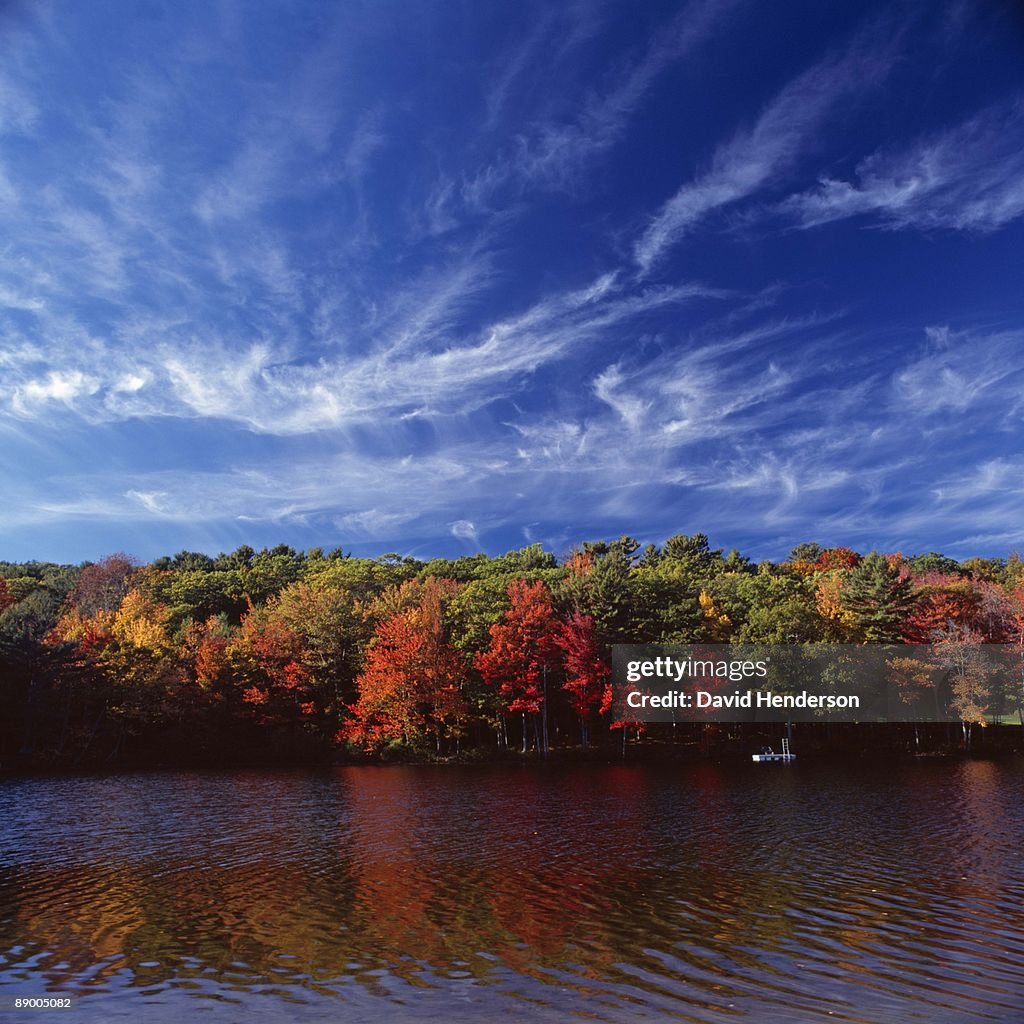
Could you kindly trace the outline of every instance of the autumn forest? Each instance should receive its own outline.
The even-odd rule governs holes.
[[[909,557],[800,544],[785,561],[754,564],[738,552],[714,550],[702,533],[643,547],[631,537],[583,544],[560,560],[537,544],[505,555],[422,561],[393,554],[367,559],[315,548],[303,553],[284,545],[258,552],[248,547],[215,557],[187,551],[143,565],[123,553],[80,566],[0,562],[0,768],[135,763],[315,762],[352,758],[411,759],[621,753],[670,749],[700,753],[747,750],[753,737],[717,727],[648,725],[611,720],[610,646],[617,643],[1002,643],[1024,648],[1024,564],[1019,557],[956,560],[934,553]],[[854,726],[806,737],[817,746],[911,748],[906,728]],[[915,752],[952,747],[956,733],[940,726],[912,738]],[[970,706],[970,717],[983,727],[998,723],[982,693]],[[1005,746],[1019,746],[1020,727],[996,724]]]

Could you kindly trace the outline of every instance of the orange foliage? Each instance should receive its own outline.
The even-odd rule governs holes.
[[[575,551],[566,564],[566,568],[570,576],[579,577],[583,577],[589,575],[593,568],[594,560],[592,553],[581,551]]]
[[[391,598],[401,608],[377,625],[367,656],[366,668],[357,680],[360,697],[350,709],[353,719],[339,732],[338,739],[352,740],[370,751],[394,739],[412,743],[431,735],[439,747],[442,740],[451,735],[465,716],[466,708],[460,692],[466,664],[445,637],[443,605],[459,588],[451,581],[430,578],[423,583],[404,584]]]
[[[203,639],[197,652],[195,663],[196,680],[199,685],[204,687],[212,685],[220,676],[227,666],[227,638],[220,636],[211,636]]]

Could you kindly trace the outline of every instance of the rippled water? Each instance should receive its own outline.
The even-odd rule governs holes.
[[[321,773],[158,773],[0,781],[0,997],[62,991],[80,996],[77,1010],[57,1020],[378,1021],[474,1020],[733,1021],[1022,1021],[1024,1010],[1024,765],[981,762],[882,769],[822,767],[808,764],[745,767],[347,768]]]

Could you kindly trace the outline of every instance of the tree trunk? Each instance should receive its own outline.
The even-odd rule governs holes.
[[[544,757],[547,757],[549,749],[548,717],[547,682],[548,669],[545,663],[542,668],[543,682],[542,726],[542,753]]]

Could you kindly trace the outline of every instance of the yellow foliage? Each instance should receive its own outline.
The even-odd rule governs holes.
[[[711,634],[713,640],[717,642],[725,642],[732,629],[732,622],[728,615],[720,611],[716,606],[710,594],[703,590],[699,594],[699,601],[705,622]]]
[[[132,589],[124,598],[120,608],[114,617],[111,631],[114,637],[123,645],[147,649],[158,655],[167,654],[170,649],[170,641],[167,628],[169,612],[165,606],[155,603],[137,589]]]
[[[817,563],[804,560],[794,560],[789,562],[785,563],[785,567],[798,574],[805,577],[810,576],[819,571]]]
[[[834,624],[845,634],[852,634],[856,626],[856,617],[852,612],[843,606],[841,597],[842,585],[842,575],[838,572],[834,572],[822,576],[818,581],[815,594],[815,598],[817,609],[822,618]]]

